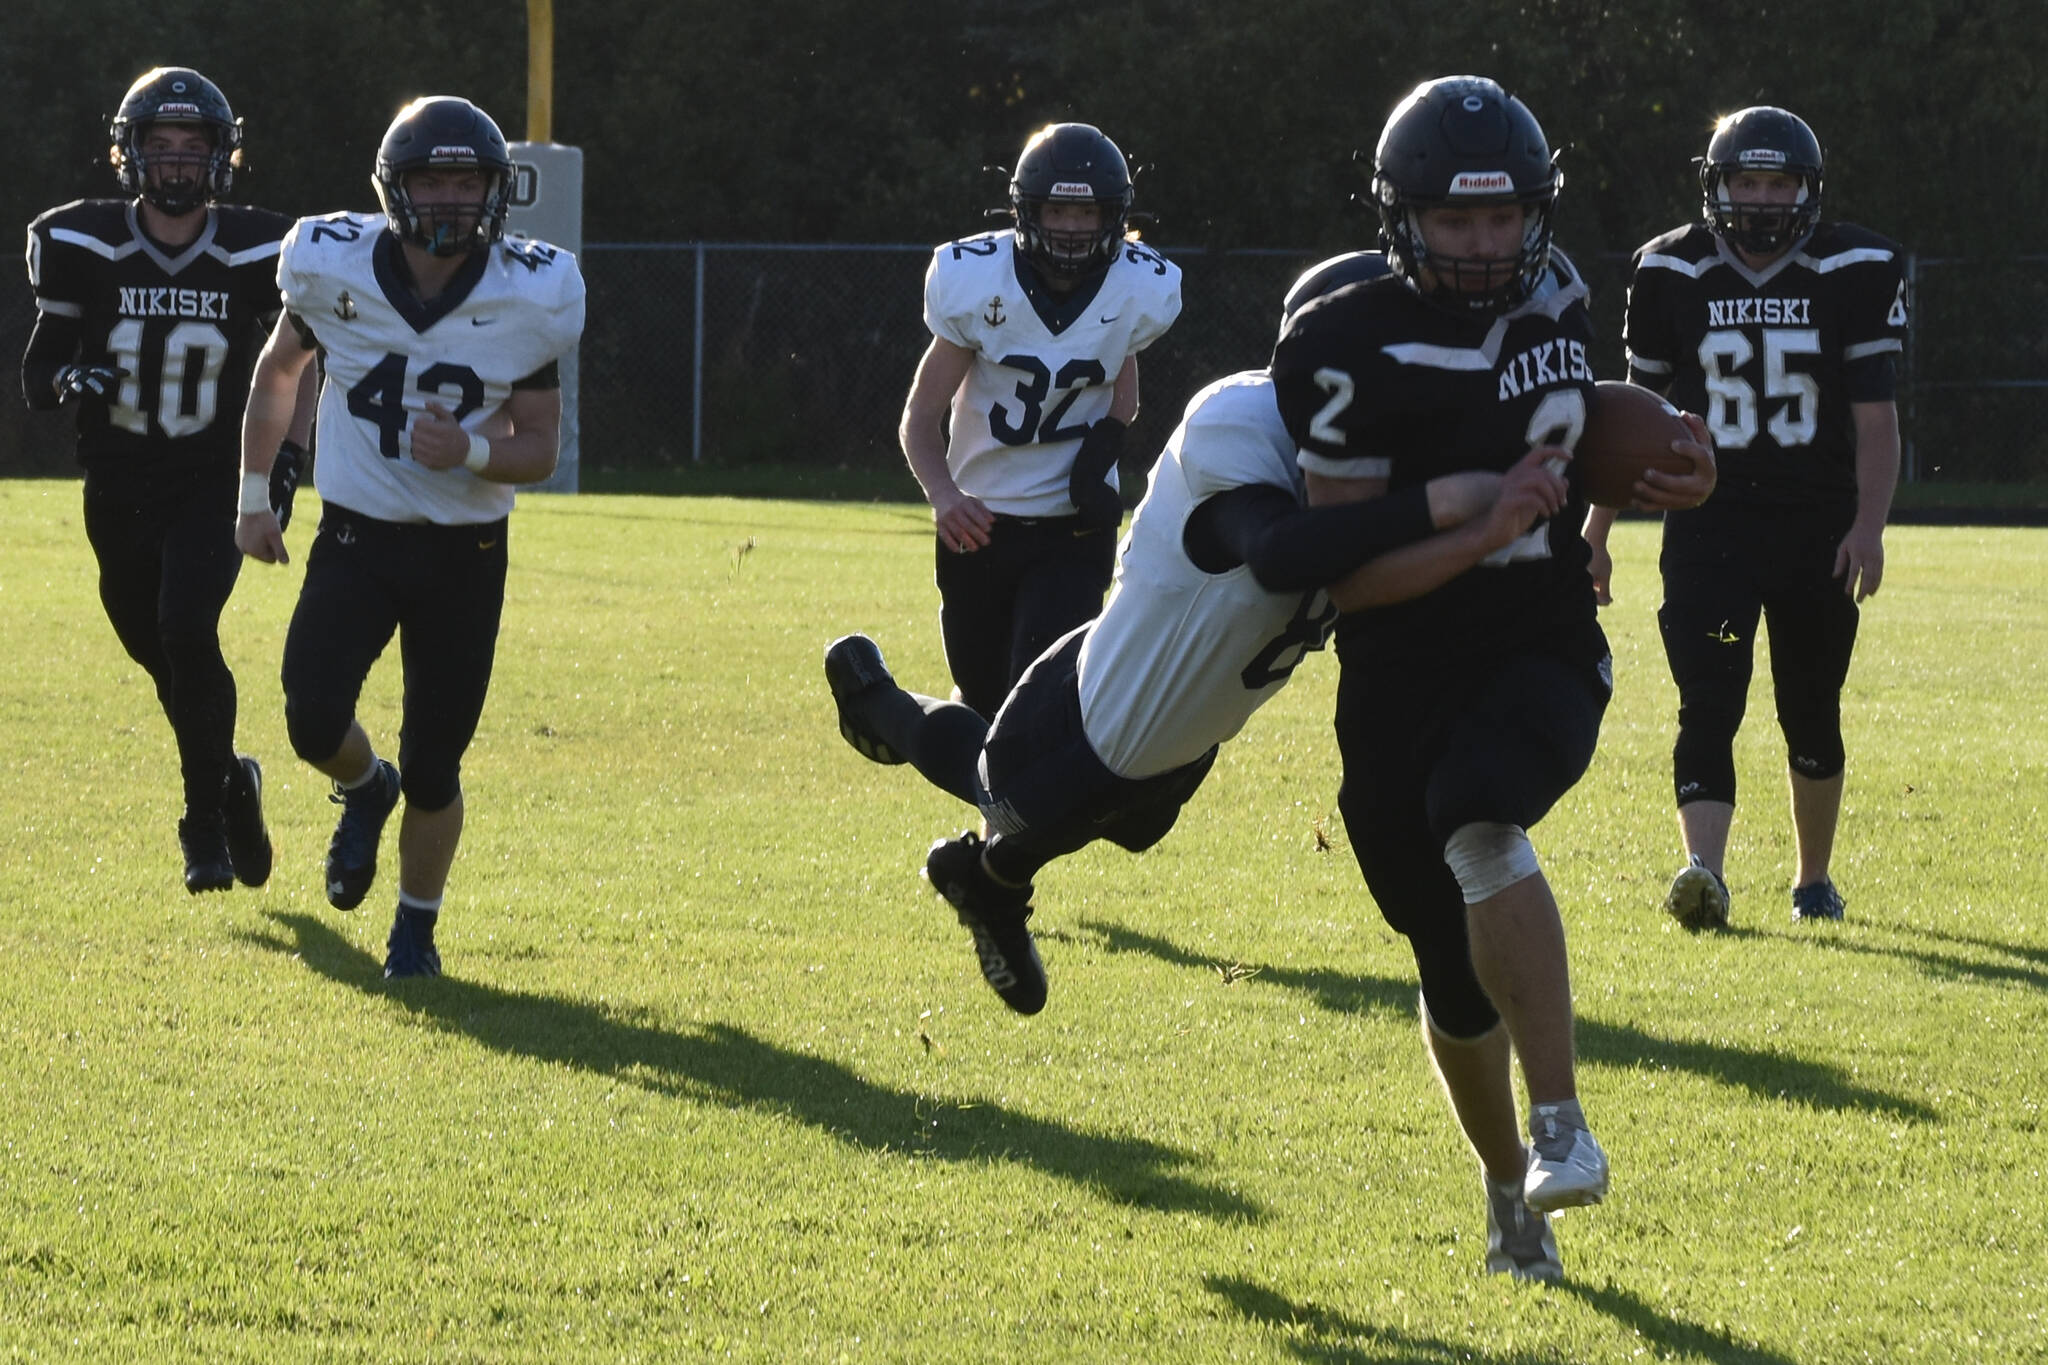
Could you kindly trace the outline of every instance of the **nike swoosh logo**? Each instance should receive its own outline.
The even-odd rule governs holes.
[[[1114,322],[1121,316],[1118,314],[1099,318],[1099,322],[1106,325]]]
[[[495,547],[499,543],[495,538],[487,541],[479,541],[478,546],[479,550],[488,550]]]
[[[470,319],[472,327],[479,327],[494,324],[497,319],[494,317],[485,318],[481,317],[474,317]]]

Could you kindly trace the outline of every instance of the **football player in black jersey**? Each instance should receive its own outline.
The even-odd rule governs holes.
[[[1680,701],[1673,765],[1680,826],[1688,862],[1671,884],[1666,910],[1690,927],[1720,926],[1729,918],[1724,862],[1737,795],[1732,745],[1745,710],[1759,617],[1767,623],[1778,721],[1786,744],[1798,867],[1790,899],[1793,920],[1841,919],[1844,903],[1829,874],[1846,768],[1839,707],[1863,600],[1878,591],[1884,571],[1883,533],[1901,461],[1894,374],[1908,324],[1902,247],[1859,226],[1822,222],[1823,152],[1810,126],[1785,109],[1758,105],[1720,119],[1700,167],[1704,220],[1653,239],[1636,253],[1625,326],[1630,377],[1705,415],[1721,462],[1719,486],[1703,507],[1667,516],[1663,532],[1661,633]],[[1602,596],[1610,568],[1603,545],[1612,514],[1596,513],[1587,524]]]
[[[236,688],[220,647],[218,623],[241,566],[233,535],[239,432],[253,360],[280,305],[274,272],[280,240],[292,220],[267,210],[219,204],[241,163],[242,127],[219,88],[194,69],[171,67],[149,70],[129,88],[111,122],[111,161],[126,199],[80,200],[45,212],[29,226],[27,260],[39,313],[21,366],[24,395],[32,409],[76,404],[86,534],[98,560],[100,599],[123,647],[149,674],[178,744],[185,801],[178,828],[186,889],[194,893],[265,882],[273,857],[261,810],[261,771],[255,759],[235,753]],[[273,497],[287,514],[311,420],[310,375],[279,458]]]
[[[1575,784],[1590,762],[1611,688],[1611,659],[1598,623],[1576,502],[1473,567],[1445,557],[1436,542],[1421,542],[1372,561],[1388,606],[1343,616],[1335,633],[1341,669],[1335,723],[1345,771],[1339,807],[1369,889],[1388,923],[1407,938],[1420,970],[1425,1044],[1483,1169],[1489,1218],[1488,1270],[1536,1280],[1562,1275],[1546,1214],[1605,1197],[1609,1163],[1589,1129],[1576,1092],[1571,998],[1563,921],[1526,832]],[[1534,114],[1492,80],[1467,75],[1422,83],[1394,110],[1377,145],[1373,188],[1392,276],[1343,289],[1304,308],[1282,333],[1272,364],[1280,405],[1315,505],[1397,494],[1450,471],[1508,469],[1532,454],[1568,463],[1594,381],[1585,284],[1551,241],[1551,213],[1562,179]],[[1652,507],[1696,503],[1712,485],[1712,455],[1702,443],[1681,443],[1695,467],[1685,476],[1650,475],[1638,491]],[[1510,1059],[1518,1059],[1530,1107],[1524,1146]]]

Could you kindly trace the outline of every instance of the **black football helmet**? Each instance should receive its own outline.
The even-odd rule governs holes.
[[[1089,124],[1059,123],[1040,129],[1028,139],[1008,187],[1017,249],[1045,275],[1070,279],[1098,274],[1112,264],[1122,247],[1134,194],[1131,174],[1123,154],[1109,138]],[[1050,231],[1042,226],[1039,212],[1047,202],[1096,204],[1102,216],[1095,233]]]
[[[1820,213],[1823,179],[1823,152],[1814,132],[1800,117],[1780,107],[1754,106],[1720,118],[1699,166],[1704,216],[1714,231],[1731,243],[1757,256],[1771,256],[1810,233]],[[1800,183],[1799,198],[1791,205],[1735,205],[1728,196],[1726,178],[1742,171],[1774,171],[1796,177]]]
[[[415,99],[401,109],[385,133],[378,151],[373,181],[392,233],[439,256],[454,256],[489,245],[502,239],[514,170],[505,138],[489,115],[466,99],[450,96],[426,96]],[[426,211],[433,224],[428,226],[405,188],[406,173],[429,168],[477,168],[487,184],[482,202],[474,206],[432,206]],[[459,220],[469,218],[466,228]]]
[[[1315,300],[1352,284],[1387,276],[1391,271],[1385,256],[1377,251],[1354,251],[1329,258],[1306,271],[1291,285],[1283,301],[1282,330],[1299,311]]]
[[[219,87],[194,69],[182,67],[155,67],[132,83],[110,123],[110,159],[124,194],[140,197],[167,214],[182,215],[228,193],[241,158],[242,128]],[[189,124],[204,127],[212,137],[212,148],[205,154],[156,154],[146,159],[141,146],[149,126],[158,123]]]
[[[1455,310],[1494,314],[1507,312],[1528,298],[1548,267],[1552,234],[1552,210],[1563,179],[1540,125],[1526,105],[1489,78],[1456,75],[1420,84],[1396,107],[1385,126],[1376,149],[1372,191],[1382,221],[1381,242],[1396,273],[1434,301]],[[1420,229],[1419,214],[1424,209],[1504,201],[1524,206],[1523,240],[1511,279],[1491,289],[1459,289],[1475,277],[1481,283],[1499,272],[1500,262],[1430,254]],[[1425,267],[1436,282],[1432,288],[1421,279]]]

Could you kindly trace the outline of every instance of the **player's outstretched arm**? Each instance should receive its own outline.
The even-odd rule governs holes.
[[[289,563],[282,528],[271,501],[271,474],[277,453],[290,431],[301,393],[301,380],[313,354],[308,338],[301,335],[288,313],[280,315],[255,365],[242,431],[242,486],[235,535],[236,545],[245,555],[269,563]]]

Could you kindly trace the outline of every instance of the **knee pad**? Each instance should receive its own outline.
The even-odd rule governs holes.
[[[1541,871],[1534,850],[1520,826],[1490,822],[1472,822],[1458,828],[1445,844],[1444,859],[1458,882],[1469,907]]]
[[[1781,708],[1780,725],[1786,741],[1788,762],[1792,771],[1809,780],[1827,780],[1842,773],[1846,763],[1838,703],[1832,706],[1817,705],[1800,711],[1786,711]]]
[[[317,765],[333,757],[340,751],[353,719],[352,708],[340,706],[325,698],[287,693],[285,712],[288,738],[296,755],[305,762]]]
[[[1454,1031],[1441,1024],[1431,1009],[1427,990],[1420,992],[1419,1003],[1423,1024],[1433,1036],[1458,1046],[1474,1046],[1502,1025],[1497,1011],[1492,1011],[1489,1001],[1487,1011],[1492,1013],[1492,1022],[1475,1033],[1463,1033]],[[1476,1020],[1467,1018],[1466,1024],[1469,1028]]]
[[[416,808],[425,814],[443,810],[461,797],[459,764],[443,766],[415,757],[409,762],[401,762],[401,788],[405,796],[408,808]]]
[[[1501,1016],[1477,980],[1471,965],[1468,948],[1459,956],[1431,951],[1430,946],[1411,938],[1421,984],[1420,994],[1423,1017],[1427,1026],[1436,1035],[1458,1043],[1473,1043],[1501,1024]]]

